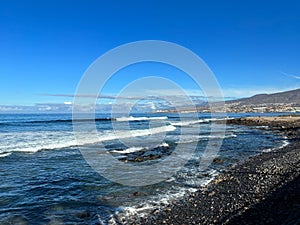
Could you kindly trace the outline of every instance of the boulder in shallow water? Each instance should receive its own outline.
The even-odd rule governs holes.
[[[220,158],[214,158],[213,161],[215,163],[221,163],[223,160]]]
[[[90,213],[85,211],[83,212],[77,213],[77,217],[79,218],[83,218],[82,219],[90,217]]]
[[[135,192],[132,194],[135,196],[141,196],[142,195],[141,192],[137,192],[139,191]]]

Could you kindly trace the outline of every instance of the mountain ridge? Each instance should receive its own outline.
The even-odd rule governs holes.
[[[268,94],[262,93],[263,94],[258,94],[247,98],[243,98],[234,100],[230,100],[225,102],[227,104],[237,104],[250,105],[269,104],[300,104],[300,88],[298,89],[297,89],[286,91]]]

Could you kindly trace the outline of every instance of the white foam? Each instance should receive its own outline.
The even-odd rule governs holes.
[[[122,122],[127,121],[136,121],[151,120],[165,120],[169,118],[165,116],[163,117],[135,117],[131,116],[129,117],[124,117],[116,118],[116,121]]]
[[[229,120],[233,120],[234,118],[227,117],[225,118],[215,118],[205,119],[205,120],[210,122],[215,121],[221,121],[226,120],[224,121]]]
[[[285,140],[283,140],[282,145],[278,147],[274,148],[271,148],[265,149],[261,152],[270,152],[277,149],[281,149],[289,145],[290,143],[287,139],[287,137],[284,137]]]
[[[158,146],[160,147],[169,147],[169,144],[165,142],[164,142],[160,145]]]
[[[262,150],[262,152],[267,153],[267,152],[271,152],[273,149],[274,148],[270,148]]]
[[[234,134],[229,134],[227,135],[223,135],[225,136],[219,135],[214,135],[203,137],[204,138],[211,138],[215,139],[220,138],[234,138],[238,136]]]
[[[179,139],[181,140],[176,143],[179,144],[183,144],[192,143],[200,140],[207,139],[216,139],[225,138],[223,139],[231,138],[235,138],[238,136],[234,134],[228,134],[226,135],[191,135],[183,136]]]
[[[146,150],[149,148],[139,147],[130,147],[130,148],[123,150],[113,150],[109,152],[113,153],[117,153],[124,154],[132,153],[144,150]]]
[[[176,126],[187,126],[200,123],[205,121],[203,120],[192,120],[190,121],[185,121],[173,122],[169,122],[171,125]]]
[[[72,146],[76,146],[76,142],[71,132],[63,131],[65,132],[51,131],[40,131],[36,132],[32,131],[28,132],[13,132],[4,134],[0,134],[0,139],[2,140],[0,146],[0,153],[15,152],[19,152],[34,153],[40,150],[47,149],[54,149],[68,147]]]
[[[183,121],[169,122],[171,125],[178,126],[187,126],[195,124],[203,123],[207,123],[215,121],[229,120],[232,118],[207,118],[207,119],[191,120],[187,121]]]
[[[284,140],[282,144],[278,149],[281,149],[289,145],[289,141],[288,140]]]
[[[269,128],[269,126],[254,126],[253,128],[261,129],[268,130]]]
[[[188,185],[192,187],[200,187],[204,186],[208,184],[219,174],[218,171],[214,170],[213,169],[208,172],[208,176],[206,178],[202,177],[202,178],[195,177],[195,174],[199,174],[202,172],[196,169],[198,168],[194,168],[192,169],[187,169],[187,171],[180,173],[180,178],[184,178],[184,184]],[[192,171],[192,175],[191,173]]]
[[[84,137],[77,141],[71,131],[52,131],[34,132],[34,131],[18,133],[14,132],[3,134],[0,133],[1,144],[0,145],[0,154],[11,152],[15,152],[34,153],[42,150],[55,149],[60,149],[64,148],[80,146],[81,145],[92,144],[105,141],[109,141],[119,139],[138,137],[157,134],[165,132],[172,131],[177,128],[171,125],[166,125],[168,126],[164,126],[147,129],[137,130],[125,130],[111,131],[100,133],[96,133],[95,138],[91,138],[90,132],[85,132],[80,136]],[[128,150],[133,151],[134,149]]]
[[[0,153],[0,158],[6,157],[12,154],[10,153],[2,153],[1,155]]]
[[[173,188],[173,190],[169,190],[167,193],[154,196],[153,198],[139,203],[132,206],[125,207],[121,207],[119,212],[111,216],[110,221],[109,219],[109,224],[117,224],[115,218],[120,221],[123,219],[133,219],[138,216],[139,218],[148,216],[150,212],[154,209],[159,209],[167,205],[169,205],[172,200],[181,200],[186,196],[199,190],[199,187],[205,186],[211,182],[218,173],[215,170],[209,171],[210,177],[204,178],[198,184],[198,188],[188,187],[181,187]],[[176,179],[172,177],[165,182],[171,182]]]
[[[138,217],[140,218],[145,217],[154,209],[159,209],[165,205],[166,205],[170,204],[171,200],[179,200],[189,193],[192,193],[197,191],[199,189],[193,188],[186,188],[180,187],[182,188],[179,188],[175,191],[169,191],[169,193],[159,195],[155,196],[160,198],[158,199],[154,198],[154,199],[134,205],[134,206],[121,207],[119,212],[118,212],[111,216],[110,221],[109,219],[109,224],[117,224],[115,219],[117,219],[117,221],[122,221],[123,217],[126,221],[126,219],[133,219],[134,217]]]
[[[110,153],[114,153],[125,154],[137,152],[141,151],[145,151],[149,149],[148,147],[137,147],[133,146],[133,147],[128,148],[124,150],[114,150],[110,151]],[[168,144],[164,142],[163,143],[157,146],[158,147],[169,147],[169,144]]]
[[[98,140],[99,142],[115,140],[120,139],[124,139],[128,138],[145,136],[157,134],[167,132],[176,130],[176,127],[175,127],[171,125],[166,125],[168,126],[164,126],[146,129],[136,130],[119,130],[102,135],[100,135]]]

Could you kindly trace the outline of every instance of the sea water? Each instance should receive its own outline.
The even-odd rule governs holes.
[[[99,138],[93,140],[87,133],[84,139],[80,141],[80,147],[73,133],[72,120],[72,115],[68,114],[0,114],[0,224],[77,224],[105,224],[123,220],[135,214],[145,215],[155,208],[163,207],[171,201],[178,199],[211,181],[213,177],[224,170],[228,166],[243,160],[250,156],[275,148],[286,145],[287,141],[282,135],[274,133],[266,127],[262,129],[227,124],[224,136],[217,118],[213,118],[208,114],[199,114],[197,118],[189,118],[189,114],[185,115],[185,120],[181,121],[177,114],[138,114],[111,118],[110,114],[97,114],[95,122]],[[176,147],[180,145],[187,149],[196,146],[193,155],[182,155],[176,157],[187,158],[187,163],[174,174],[163,181],[152,185],[137,187],[120,184],[107,179],[92,169],[80,152],[81,147],[90,146],[98,142],[102,143],[108,153],[121,162],[136,165],[140,163],[158,163],[170,156]],[[209,140],[216,143],[223,137],[223,143],[216,156],[219,160],[213,161],[205,170],[199,167],[199,161],[208,156],[203,154]],[[229,118],[244,116],[244,114],[231,114]],[[220,126],[220,133],[217,128],[211,133],[212,123],[216,127]],[[126,171],[118,171],[124,177],[128,176]],[[184,127],[185,133],[181,132]]]

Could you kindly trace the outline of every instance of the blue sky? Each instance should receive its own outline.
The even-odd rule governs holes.
[[[161,40],[173,42],[188,48],[197,54],[204,60],[214,73],[226,97],[243,97],[262,92],[276,92],[300,87],[300,2],[296,0],[292,1],[229,1],[191,1],[187,0],[181,1],[120,1],[63,1],[48,0],[42,1],[10,1],[6,0],[0,2],[0,96],[0,105],[31,105],[45,103],[61,103],[73,100],[63,94],[73,94],[81,77],[90,64],[107,51],[119,45],[138,40]],[[129,69],[126,74],[114,82],[110,82],[104,90],[106,94],[114,95],[136,75],[134,70]],[[177,73],[176,80],[191,94],[197,92],[197,88],[185,78]],[[159,66],[154,69],[148,71],[147,75],[175,76],[176,72]]]

